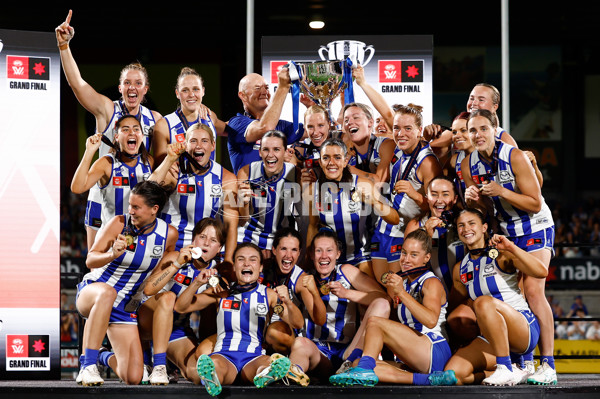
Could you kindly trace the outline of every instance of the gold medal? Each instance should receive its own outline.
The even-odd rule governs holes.
[[[323,295],[328,295],[330,292],[331,291],[328,285],[326,284],[325,284],[320,287],[320,291],[322,294]]]
[[[208,281],[208,285],[213,288],[214,288],[218,285],[219,285],[220,280],[218,276],[216,275],[214,275],[210,277]]]
[[[282,314],[284,310],[284,306],[282,304],[278,303],[274,306],[273,310],[275,315],[280,315]]]
[[[125,236],[125,240],[126,240],[127,247],[131,246],[134,242],[134,237],[128,234],[128,235]]]
[[[495,259],[498,257],[499,253],[499,251],[494,247],[493,247],[488,250],[488,254],[487,256],[491,259]]]
[[[389,274],[389,272],[386,272],[382,274],[381,278],[381,282],[384,284],[388,283],[387,282],[387,278]]]

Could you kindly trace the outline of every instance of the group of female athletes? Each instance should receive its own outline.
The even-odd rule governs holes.
[[[331,137],[329,112],[314,104],[304,113],[304,136],[301,142],[289,143],[286,135],[275,129],[266,133],[259,142],[260,160],[242,166],[235,175],[214,160],[216,136],[223,133],[226,124],[201,103],[205,91],[199,73],[184,67],[175,85],[180,107],[166,117],[141,105],[149,86],[145,69],[137,63],[123,68],[119,81],[120,99],[113,101],[95,91],[81,76],[68,44],[74,35],[69,16],[56,30],[64,73],[80,104],[96,117],[96,133],[88,138],[83,158],[72,179],[72,192],[89,192],[86,220],[89,251],[86,262],[90,270],[78,286],[76,307],[86,320],[78,383],[88,386],[103,384],[99,366],[110,367],[124,383],[169,384],[169,369],[176,369],[191,382],[204,385],[209,394],[218,395],[223,384],[251,383],[261,388],[283,378],[305,386],[312,382],[373,386],[379,382],[422,385],[486,384],[490,385],[555,384],[552,313],[544,295],[544,283],[553,249],[554,225],[541,193],[542,178],[532,155],[519,149],[510,135],[498,126],[496,114],[500,96],[492,85],[475,85],[467,103],[467,110],[456,117],[450,129],[437,125],[423,126],[421,107],[412,104],[390,106],[365,81],[362,66],[353,70],[354,77],[380,115],[377,122],[368,104],[346,103],[340,113],[341,137]],[[199,336],[190,334],[188,313],[201,312]],[[534,369],[533,350],[538,345],[542,357],[538,369]],[[107,335],[111,349],[100,346]]]

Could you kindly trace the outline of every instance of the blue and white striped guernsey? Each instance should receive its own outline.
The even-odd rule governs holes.
[[[184,143],[186,140],[186,132],[189,127],[197,123],[201,123],[209,126],[213,134],[213,140],[215,144],[215,149],[211,154],[211,160],[215,159],[217,136],[216,129],[209,114],[207,120],[199,118],[192,122],[182,120],[183,114],[179,115],[177,111],[174,111],[164,117],[169,130],[168,144],[177,143]]]
[[[296,292],[296,288],[299,280],[301,276],[305,273],[303,269],[296,264],[287,276],[279,281],[268,281],[268,280],[261,271],[261,277],[259,278],[259,282],[268,287],[273,289],[279,285],[283,285],[287,286],[290,298],[297,307],[301,310],[303,309],[303,303],[301,299]],[[271,318],[271,322],[275,321],[280,320],[279,315],[273,314]],[[280,275],[275,275],[278,277]]]
[[[213,352],[227,351],[238,352],[243,352],[260,355],[264,353],[262,346],[263,337],[269,310],[269,306],[267,294],[267,287],[259,283],[255,288],[249,291],[228,296],[228,297],[220,299],[217,312],[217,340]]]
[[[354,263],[370,256],[368,231],[371,224],[372,212],[371,207],[364,205],[361,201],[355,202],[352,198],[352,191],[357,186],[358,176],[353,174],[351,183],[332,183],[315,184],[314,198],[320,221],[335,232],[342,245],[339,263]],[[332,193],[331,188],[338,191]]]
[[[277,229],[283,227],[294,227],[291,223],[293,190],[295,186],[296,176],[295,166],[290,163],[284,163],[283,169],[279,176],[272,180],[266,179],[264,171],[263,161],[256,161],[249,164],[248,180],[256,182],[256,187],[253,191],[254,195],[251,199],[249,205],[249,219],[244,225],[238,228],[237,242],[252,242],[262,249],[271,249],[274,236]]]
[[[414,317],[404,303],[400,303],[397,310],[398,318],[400,322],[415,330],[424,334],[427,333],[433,333],[442,338],[448,337],[445,330],[446,314],[448,302],[446,301],[441,307],[437,323],[433,328],[429,328],[424,325]],[[423,300],[422,288],[426,280],[432,278],[440,279],[431,271],[427,271],[411,282],[407,279],[404,280],[403,285],[407,293],[419,303],[422,304]]]
[[[208,170],[202,175],[191,173],[183,173],[181,164],[176,188],[169,198],[161,215],[166,222],[176,227],[179,234],[176,246],[176,251],[185,246],[191,244],[193,228],[197,222],[206,217],[215,218],[220,218],[224,199],[222,184],[223,178],[223,169],[221,165],[213,161],[209,161],[211,164]]]
[[[463,260],[460,265],[460,280],[466,286],[469,297],[473,300],[484,295],[488,295],[505,302],[518,311],[525,310],[529,310],[528,305],[518,286],[518,275],[517,271],[510,273],[503,271],[498,265],[496,259],[492,259],[486,256],[481,256],[477,259],[472,259],[469,253]]]
[[[156,122],[151,110],[140,104],[138,115],[134,115],[140,122],[144,137],[143,143],[149,152],[151,148],[151,132]],[[128,112],[124,104],[122,104],[121,100],[114,100],[114,113],[106,128],[102,133],[112,142],[117,132],[116,123],[121,117],[128,114]],[[102,143],[99,151],[100,157],[108,154],[110,149],[106,144]]]
[[[135,294],[143,290],[145,280],[156,266],[165,253],[168,228],[167,223],[157,218],[154,227],[148,233],[138,235],[122,255],[103,267],[94,269],[83,277],[82,281],[104,282],[114,288],[117,292],[117,296],[112,307],[126,312],[135,313],[138,303],[129,303]],[[130,216],[126,215],[126,227],[128,224]]]
[[[376,231],[385,236],[394,237],[404,237],[403,231],[406,225],[410,220],[418,216],[421,212],[419,205],[406,194],[402,192],[396,194],[390,193],[390,198],[393,208],[397,210],[400,216],[400,223],[397,225],[390,225],[381,218],[377,221]],[[401,150],[396,148],[392,159],[390,163],[390,191],[392,191],[395,184],[404,173],[410,161],[411,154],[406,154]],[[418,191],[423,186],[423,182],[419,180],[416,173],[419,167],[425,158],[429,156],[435,156],[429,145],[427,144],[422,146],[416,157],[415,161],[407,177],[414,189]]]
[[[440,279],[447,293],[449,293],[453,283],[452,271],[457,262],[460,262],[465,255],[465,247],[453,230],[449,230],[443,227],[435,227],[432,239],[432,250],[430,262],[431,268],[436,277]],[[419,222],[419,227],[424,227],[426,222],[430,216],[425,216]]]
[[[372,135],[369,144],[366,154],[361,154],[355,149],[350,158],[348,165],[357,167],[358,168],[369,173],[375,173],[381,160],[380,149],[381,144],[386,140],[390,140],[388,138],[380,136],[376,136]]]
[[[511,205],[508,201],[501,197],[491,197],[494,205],[495,215],[499,220],[502,232],[509,237],[518,237],[544,230],[554,225],[550,209],[542,198],[542,205],[541,210],[537,213],[529,213]],[[493,180],[503,187],[515,192],[520,193],[520,189],[517,185],[510,161],[511,153],[515,148],[496,139],[496,146],[498,157],[497,168],[494,172]],[[483,159],[482,159],[477,151],[473,151],[469,157],[470,170],[473,182],[479,184],[486,180],[488,175],[492,170],[492,166]]]
[[[466,190],[466,184],[463,177],[461,168],[461,164],[462,160],[466,157],[466,152],[461,150],[462,151],[457,151],[457,154],[455,166],[455,172],[456,176],[455,181],[455,188],[461,202],[464,204],[464,194]]]
[[[306,333],[306,337],[314,341],[345,343],[349,343],[354,337],[359,323],[358,305],[354,302],[338,297],[331,293],[324,295],[320,295],[326,307],[326,322],[323,326],[317,325],[311,320],[306,309],[304,312]],[[351,284],[341,270],[341,264],[337,264],[332,272],[331,281],[338,281],[347,289],[353,289]]]
[[[133,166],[129,166],[116,158],[114,154],[109,154],[112,165],[111,173],[108,184],[102,186],[98,183],[102,197],[102,223],[105,224],[113,217],[117,215],[123,215],[128,212],[129,198],[132,188],[138,183],[147,180],[150,176],[152,171],[150,165],[143,163],[139,154],[136,158],[136,164]]]
[[[89,190],[86,208],[85,223],[86,226],[95,226],[97,221],[93,219],[101,219],[102,195],[98,186],[94,185]],[[140,122],[144,136],[144,144],[147,150],[150,150],[151,140],[150,133],[156,122],[151,110],[141,105],[139,107],[139,113],[137,117]],[[120,100],[114,100],[114,111],[111,119],[107,125],[107,128],[102,132],[112,143],[116,132],[115,126],[118,119],[122,116],[126,114],[125,108]],[[109,155],[110,147],[103,142],[99,149],[99,157]]]

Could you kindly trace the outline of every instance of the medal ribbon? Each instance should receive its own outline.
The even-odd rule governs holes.
[[[402,169],[402,163],[405,156],[406,155],[402,155],[400,168],[402,171],[402,173],[397,175],[400,177],[396,179],[394,184],[400,180],[407,180],[410,173],[416,163],[417,158],[420,151],[421,151],[422,147],[421,141],[419,141],[417,145],[411,154],[405,168]],[[403,192],[402,195],[397,195],[394,199],[394,206],[397,210],[404,195],[403,196]]]
[[[487,256],[488,252],[495,247],[489,246],[485,246],[487,247],[471,249],[470,248],[469,253],[470,255],[477,256],[483,255]]]
[[[300,70],[293,61],[289,61],[288,65],[291,83],[291,90],[292,103],[293,115],[293,129],[296,134],[299,129],[299,108],[300,100],[299,102],[301,87],[300,89],[301,74]]]
[[[362,158],[355,147],[353,145],[352,149],[355,154],[356,158],[356,167],[360,170],[365,172],[369,172],[370,159],[374,150],[374,145],[377,138],[376,136],[371,136],[369,143],[365,160],[363,164]]]
[[[180,168],[183,174],[193,174],[193,170],[192,170],[191,166],[195,167],[198,171],[198,175],[205,173],[211,166],[211,161],[208,162],[206,166],[200,165],[193,156],[192,156],[186,151],[181,154],[179,158],[180,164]],[[187,165],[185,161],[188,161]]]
[[[322,287],[330,282],[335,280],[337,273],[335,266],[334,268],[328,277],[324,278],[321,278],[315,270],[313,275],[316,281],[316,282],[319,289],[320,291]]]
[[[128,221],[127,226],[124,228],[123,233],[131,235],[134,237],[142,235],[142,232],[146,230],[148,228],[156,223],[156,219],[142,227],[138,229],[138,228],[133,225],[130,218]]]
[[[352,62],[350,58],[346,58],[343,62],[343,68],[344,72],[343,75],[343,81],[346,85],[344,93],[344,100],[345,104],[353,103],[354,101],[353,79],[352,76]]]
[[[257,281],[254,282],[249,284],[241,285],[236,282],[232,282],[230,285],[229,294],[230,296],[247,292],[257,287],[258,283]]]

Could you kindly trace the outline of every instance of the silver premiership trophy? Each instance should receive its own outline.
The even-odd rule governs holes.
[[[326,109],[330,118],[330,132],[334,133],[339,131],[337,124],[334,122],[338,119],[332,115],[331,106],[334,100],[343,92],[348,88],[352,89],[352,75],[351,66],[352,64],[350,60],[343,60],[341,61],[330,61],[298,62],[290,63],[290,76],[294,84],[298,84],[301,91],[316,103]]]

